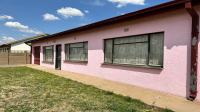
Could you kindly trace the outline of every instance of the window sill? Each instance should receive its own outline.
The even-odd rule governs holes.
[[[116,64],[106,63],[102,63],[102,65],[116,66],[127,67],[131,67],[135,68],[133,67],[138,68],[142,68],[155,69],[161,70],[164,68],[161,66],[150,66],[140,65],[136,65],[122,64]]]
[[[68,60],[64,60],[64,63],[74,63],[87,64],[89,62],[87,61],[74,61]]]
[[[50,62],[44,61],[41,63],[48,64],[52,64],[53,66],[54,62]]]

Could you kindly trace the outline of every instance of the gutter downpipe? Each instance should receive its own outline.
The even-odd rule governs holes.
[[[197,73],[198,67],[197,69],[198,63],[198,46],[199,30],[199,16],[195,9],[193,8],[192,4],[192,0],[189,0],[189,1],[185,3],[185,8],[192,18],[192,29],[191,46],[191,64],[190,81],[190,85],[189,96],[187,96],[187,99],[192,101],[196,99],[197,95],[197,79],[198,71]]]

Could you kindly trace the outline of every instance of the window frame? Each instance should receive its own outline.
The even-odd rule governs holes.
[[[164,67],[164,42],[165,32],[163,31],[161,32],[147,33],[145,34],[132,35],[120,37],[117,37],[104,39],[103,43],[104,42],[103,46],[104,44],[104,50],[103,48],[104,52],[104,61],[103,65],[112,65],[116,66],[131,67],[139,67],[150,68],[163,69]],[[142,35],[147,35],[148,40],[147,44],[148,42],[148,53],[146,65],[141,65],[127,64],[113,63],[114,53],[114,40],[117,39],[122,38],[126,38],[136,36],[144,36]],[[159,66],[160,65],[153,65],[149,64],[150,60],[149,62],[150,58],[150,39],[152,34],[159,34],[162,33],[164,36],[162,42],[163,44],[162,49],[163,53],[162,54],[163,64]],[[106,49],[106,40],[112,40],[112,62],[110,62],[112,63],[106,62],[106,57],[105,53]],[[134,43],[138,43],[136,42],[131,42]]]
[[[50,46],[45,46],[41,47],[43,48],[43,63],[52,64],[54,64],[54,45],[48,45]],[[46,58],[46,52],[45,48],[47,47],[52,47],[52,54],[51,61],[47,61]]]
[[[84,42],[79,42],[69,43],[64,44],[64,47],[65,51],[64,49],[65,57],[64,62],[68,63],[66,62],[79,63],[88,63],[88,41],[82,41]],[[86,42],[87,44],[87,60],[86,61],[78,60],[70,60],[70,49],[70,45],[75,44],[79,44],[82,43],[84,45]],[[69,46],[69,50],[67,54],[66,49],[67,44]],[[68,57],[69,59],[66,59],[66,55],[69,55]]]

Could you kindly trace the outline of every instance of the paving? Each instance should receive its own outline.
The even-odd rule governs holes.
[[[120,94],[125,96],[129,96],[135,99],[138,99],[150,105],[152,105],[164,108],[168,108],[173,110],[177,112],[200,112],[200,102],[198,102],[194,101],[194,102],[186,100],[186,98],[165,93],[157,91],[144,88],[130,85],[125,84],[111,81],[95,77],[87,75],[69,72],[61,70],[56,70],[45,67],[43,67],[36,65],[25,65],[28,67],[39,70],[55,74],[56,75],[63,77],[80,82],[88,85],[92,85],[100,89],[113,92],[117,94]]]

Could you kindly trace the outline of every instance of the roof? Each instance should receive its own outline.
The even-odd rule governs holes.
[[[0,45],[0,47],[5,46],[9,46],[14,44],[21,43],[21,42],[25,43],[29,41],[33,41],[33,40],[42,38],[46,36],[48,36],[48,34],[44,34],[40,35],[32,37],[27,38],[20,40],[19,40],[12,42]]]
[[[191,1],[196,5],[196,3],[200,4],[200,0],[174,0],[172,1],[158,5],[144,9],[137,11],[126,14],[119,16],[111,18],[97,22],[83,26],[68,30],[61,32],[46,36],[47,37],[36,39],[28,42],[34,42],[42,40],[51,38],[55,38],[55,37],[67,34],[69,34],[73,33],[87,30],[99,27],[116,23],[132,19],[135,19],[145,17],[150,15],[159,14],[159,13],[171,10],[180,9],[178,8],[183,8],[185,7],[185,3]]]

